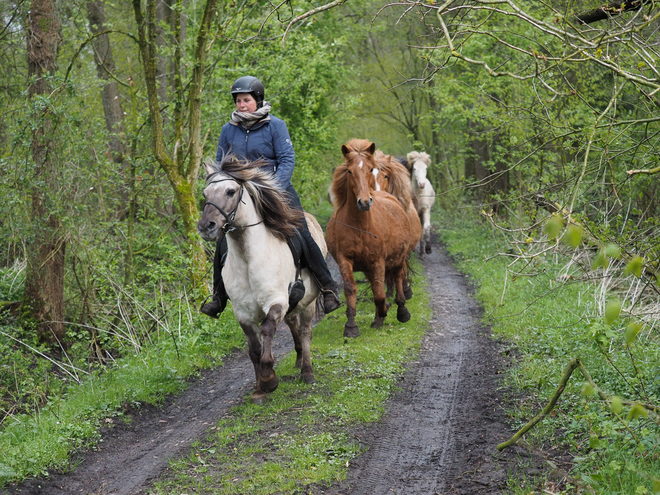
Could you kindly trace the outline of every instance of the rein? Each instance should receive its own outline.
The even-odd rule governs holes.
[[[204,207],[205,209],[208,204],[214,207],[224,216],[226,220],[225,224],[221,228],[225,235],[238,229],[243,229],[261,224],[263,220],[250,225],[237,226],[233,224],[238,208],[241,204],[244,191],[244,187],[241,184],[238,200],[235,207],[230,212],[226,212],[212,201],[206,201]],[[231,178],[223,179],[207,182],[207,184],[217,183],[225,181],[235,180]]]

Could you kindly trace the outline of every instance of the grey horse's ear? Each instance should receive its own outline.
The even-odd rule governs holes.
[[[218,168],[216,163],[215,160],[211,159],[206,159],[203,164],[204,167],[206,172],[207,176],[210,175],[215,172]]]

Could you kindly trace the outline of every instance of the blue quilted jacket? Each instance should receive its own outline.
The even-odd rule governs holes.
[[[286,190],[290,186],[295,163],[295,156],[290,136],[285,122],[277,117],[270,115],[270,118],[262,119],[247,130],[240,125],[229,122],[222,127],[217,151],[216,159],[219,163],[225,154],[231,153],[248,160],[253,161],[259,159],[265,159],[268,169],[274,172],[275,178],[281,186],[282,190]]]

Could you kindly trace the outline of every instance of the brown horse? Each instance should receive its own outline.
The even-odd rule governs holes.
[[[370,186],[372,172],[376,167],[374,156],[375,144],[365,140],[353,139],[341,147],[345,162],[335,169],[331,189],[334,211],[326,229],[326,240],[329,251],[337,262],[343,279],[347,306],[347,321],[344,331],[345,337],[357,337],[360,333],[355,321],[357,286],[353,274],[354,270],[363,272],[371,284],[376,311],[372,327],[378,328],[382,327],[388,308],[386,301],[385,286],[386,277],[395,280],[397,312],[397,320],[404,323],[410,319],[410,314],[406,307],[403,286],[406,275],[406,263],[409,252],[409,223],[408,216],[395,197],[385,191],[374,191]]]
[[[416,207],[414,200],[414,195],[412,190],[410,174],[404,166],[390,155],[386,155],[382,151],[377,150],[374,155],[378,172],[374,174],[374,178],[380,189],[393,195],[399,202],[406,212],[408,216],[410,224],[410,235],[409,239],[411,247],[410,251],[414,250],[421,237],[422,231],[422,225]]]
[[[396,198],[404,209],[408,217],[410,229],[408,239],[409,243],[407,248],[409,253],[413,251],[420,240],[422,233],[422,227],[416,207],[410,181],[410,174],[404,165],[390,155],[386,155],[382,151],[377,150],[374,155],[377,167],[373,172],[374,177],[372,188],[388,192]],[[412,298],[412,291],[406,269],[406,278],[404,282],[404,293],[407,299]],[[390,294],[390,284],[388,280],[388,297]]]

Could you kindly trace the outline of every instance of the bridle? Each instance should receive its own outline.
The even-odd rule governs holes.
[[[228,212],[226,212],[220,207],[212,201],[205,201],[204,208],[208,205],[215,207],[225,218],[226,221],[220,229],[226,234],[227,234],[238,229],[243,229],[263,223],[263,220],[253,224],[241,226],[237,226],[233,223],[235,219],[238,208],[242,201],[244,190],[244,185],[240,185],[239,197],[233,209]],[[207,182],[207,186],[211,184],[232,180],[232,182],[236,180],[232,178],[226,178]]]

